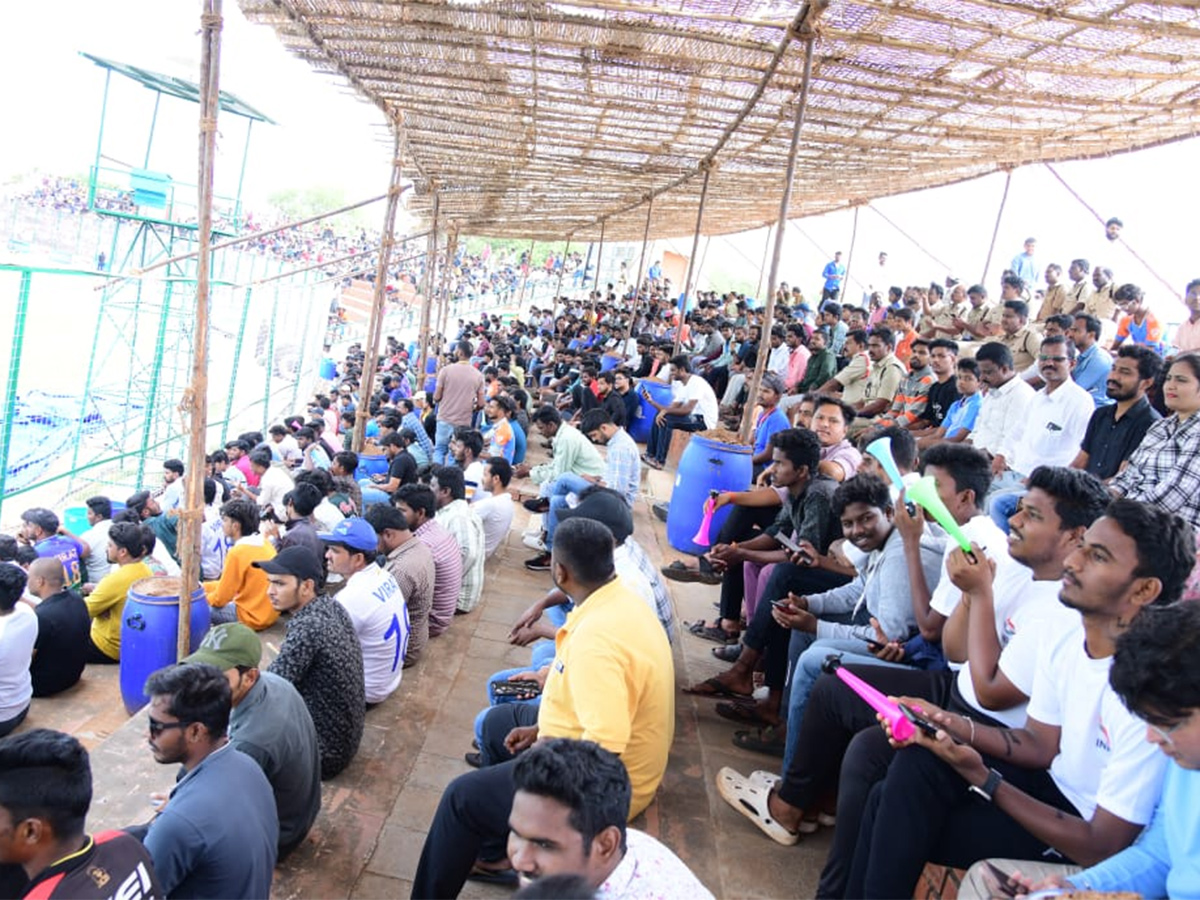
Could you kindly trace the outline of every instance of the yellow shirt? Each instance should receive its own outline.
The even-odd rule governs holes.
[[[620,756],[632,783],[631,820],[650,804],[665,772],[674,729],[674,674],[671,650],[665,632],[651,608],[618,577],[597,590],[572,611],[556,636],[556,655],[543,691],[538,720],[539,738],[561,737],[593,741]]]
[[[278,619],[279,613],[271,604],[267,595],[268,581],[265,571],[252,567],[254,562],[269,560],[275,556],[274,547],[259,534],[241,537],[228,551],[220,580],[203,582],[208,602],[213,607],[222,607],[235,601],[238,621],[256,631],[270,627]]]
[[[123,608],[130,588],[139,579],[152,577],[153,573],[146,563],[139,561],[124,565],[104,577],[85,599],[89,614],[92,618],[90,636],[93,644],[106,655],[115,660],[120,659],[120,640]]]

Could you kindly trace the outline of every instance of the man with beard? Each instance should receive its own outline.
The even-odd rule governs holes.
[[[1151,405],[1146,395],[1157,379],[1162,366],[1162,359],[1146,346],[1128,345],[1119,348],[1106,382],[1106,394],[1114,403],[1097,408],[1088,423],[1079,452],[1071,464],[1075,468],[1081,468],[1103,480],[1109,480],[1123,468],[1132,453],[1141,442],[1151,425],[1163,417]]]

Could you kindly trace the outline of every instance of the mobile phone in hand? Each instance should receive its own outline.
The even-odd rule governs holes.
[[[939,730],[936,725],[916,713],[910,708],[904,704],[898,704],[900,711],[908,721],[925,733],[928,737],[936,737]]]
[[[988,871],[996,882],[996,887],[1004,896],[1011,897],[1017,897],[1019,891],[1018,887],[1011,883],[1011,875],[998,867],[988,860],[985,860],[984,863]]]
[[[776,540],[784,547],[792,552],[801,553],[803,552],[799,544],[790,536],[780,532],[775,535]]]
[[[776,608],[785,609],[790,609],[790,602],[787,598],[779,599],[772,602],[772,606]]]
[[[885,645],[872,639],[865,639],[865,643],[872,652],[877,653],[883,650]]]

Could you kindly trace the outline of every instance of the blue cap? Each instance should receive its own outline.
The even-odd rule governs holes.
[[[378,540],[375,530],[363,517],[349,517],[340,522],[329,532],[318,532],[318,538],[325,542],[343,544],[353,549],[365,552],[371,552],[377,550]]]

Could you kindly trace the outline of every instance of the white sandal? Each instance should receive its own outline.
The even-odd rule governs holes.
[[[768,798],[771,786],[754,776],[747,778],[728,767],[723,767],[716,775],[716,785],[722,798],[774,841],[785,846],[793,846],[800,841],[800,833],[785,828],[770,816]]]

